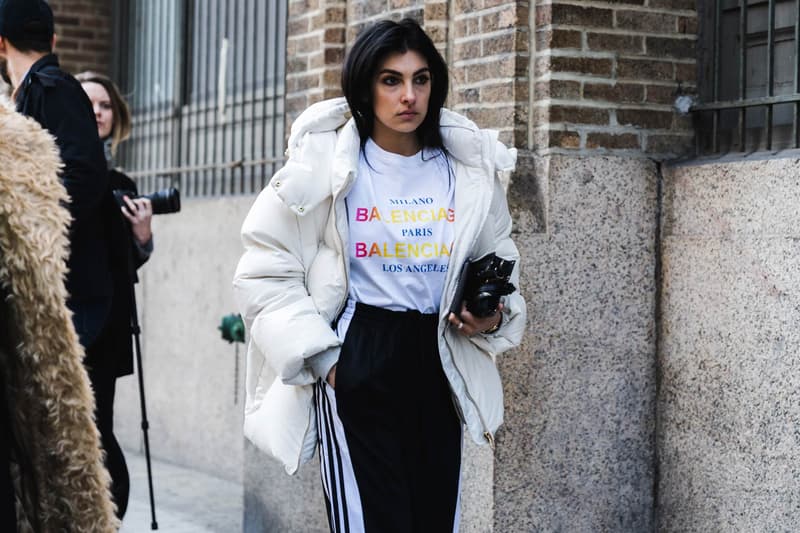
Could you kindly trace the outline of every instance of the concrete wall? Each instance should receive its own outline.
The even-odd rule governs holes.
[[[139,270],[141,279],[138,300],[142,329],[144,371],[152,454],[158,458],[194,468],[234,481],[242,481],[243,442],[242,425],[244,394],[244,347],[240,343],[238,368],[235,347],[221,339],[218,329],[221,316],[235,311],[231,283],[236,264],[242,252],[238,230],[255,197],[235,197],[218,199],[185,199],[181,213],[153,217],[155,250],[149,262]],[[115,408],[115,431],[124,448],[142,451],[138,389],[135,375],[118,380]]]
[[[520,187],[512,186],[510,194],[516,222],[517,242],[523,256],[521,285],[529,307],[529,330],[520,349],[499,359],[506,392],[506,422],[499,432],[494,467],[494,531],[649,531],[652,527],[654,474],[653,465],[655,374],[655,251],[657,184],[655,164],[645,159],[555,156],[524,161],[519,173]],[[524,206],[537,206],[544,211],[544,227],[539,227]],[[521,183],[536,183],[536,188],[527,192]]]
[[[800,347],[800,181],[797,155],[792,158],[673,167],[664,172],[663,245],[663,284],[658,417],[658,527],[660,531],[795,531],[800,520],[800,486],[797,481],[800,461],[800,417],[798,357]]]

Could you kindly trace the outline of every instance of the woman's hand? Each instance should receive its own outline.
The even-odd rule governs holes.
[[[336,371],[337,366],[335,363],[334,365],[329,372],[326,380],[329,385],[333,388],[335,389],[335,385]]]
[[[152,237],[151,225],[152,213],[152,208],[151,201],[146,198],[138,198],[133,200],[126,196],[122,196],[125,203],[121,208],[123,215],[130,221],[133,234],[140,246],[144,246]]]
[[[455,327],[457,331],[463,335],[468,336],[483,332],[500,324],[502,319],[501,312],[504,304],[500,303],[493,314],[483,318],[479,318],[475,316],[466,309],[466,305],[462,304],[461,312],[458,316],[453,313],[450,313],[448,320]]]

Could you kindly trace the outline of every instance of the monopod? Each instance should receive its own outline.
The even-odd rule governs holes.
[[[150,453],[148,433],[149,425],[147,418],[143,372],[140,342],[140,334],[141,330],[138,320],[134,283],[130,282],[131,300],[131,329],[134,339],[135,352],[137,368],[140,403],[142,418],[141,425],[144,441],[151,514],[151,530],[158,530],[158,525],[156,519]]]

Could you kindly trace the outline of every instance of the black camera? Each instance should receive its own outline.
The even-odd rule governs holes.
[[[499,257],[493,252],[473,261],[467,260],[462,268],[451,311],[458,315],[461,310],[461,303],[465,302],[467,310],[476,317],[482,318],[492,315],[497,309],[501,297],[510,294],[516,290],[515,286],[509,282],[515,264],[515,260],[507,260]]]
[[[135,199],[139,197],[149,199],[151,202],[153,214],[166,214],[180,212],[180,192],[175,188],[168,188],[146,195],[138,196],[133,190],[117,189],[112,191],[117,202],[121,207],[125,205],[123,197],[126,196],[131,199]]]

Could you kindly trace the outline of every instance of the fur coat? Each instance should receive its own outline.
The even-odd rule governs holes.
[[[93,420],[94,399],[82,361],[83,353],[65,302],[67,294],[64,285],[68,247],[67,229],[70,215],[64,205],[69,198],[57,175],[61,165],[54,140],[35,122],[13,111],[6,102],[0,101],[0,287],[3,294],[0,332],[7,330],[0,348],[0,362],[5,383],[6,398],[15,440],[18,510],[33,530],[49,533],[66,531],[111,532],[119,527],[109,490],[110,478],[103,465],[99,436]]]

